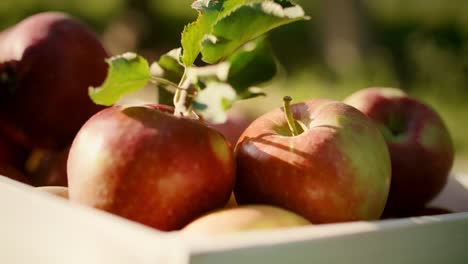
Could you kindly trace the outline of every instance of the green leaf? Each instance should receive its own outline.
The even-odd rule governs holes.
[[[150,68],[152,79],[156,84],[158,89],[158,95],[159,103],[162,104],[173,106],[173,100],[174,92],[184,73],[185,69],[181,61],[181,48],[176,48],[161,56],[158,61],[153,63]]]
[[[234,10],[243,5],[265,1],[263,0],[197,0],[191,6],[199,12],[197,20],[185,26],[181,38],[181,43],[183,51],[182,56],[182,62],[187,67],[192,65],[201,51],[201,43],[205,36],[211,34],[213,27],[217,22],[220,19],[230,14]]]
[[[182,77],[185,69],[181,61],[181,48],[177,48],[172,50],[167,53],[162,55],[158,61],[153,63],[151,67],[151,75],[155,77],[163,78],[172,82],[178,83]]]
[[[261,88],[252,86],[253,87],[250,87],[246,90],[240,93],[238,93],[238,99],[243,100],[257,97],[262,96],[266,96],[266,94]]]
[[[268,42],[265,38],[259,38],[244,45],[233,54],[227,60],[230,64],[230,68],[228,78],[228,83],[232,85],[238,94],[238,99],[245,99],[255,97],[260,95],[264,95],[264,93],[249,88],[271,80],[276,75],[277,69],[276,61],[271,48]]]
[[[205,89],[204,89],[199,92],[192,103],[192,108],[205,119],[213,123],[222,123],[226,121],[227,117],[227,110],[229,109],[236,99],[236,93],[234,89],[229,85],[225,83],[215,82],[208,82]]]
[[[213,24],[216,20],[217,16],[217,12],[208,12],[199,15],[196,21],[189,24],[185,27],[182,33],[181,40],[181,44],[183,49],[182,60],[183,64],[188,67],[192,65],[200,52],[201,46],[201,42],[204,36],[210,32]]]
[[[289,1],[262,1],[240,6],[227,15],[217,20],[212,29],[210,34],[206,34],[202,41],[201,47],[202,59],[208,63],[215,63],[228,56],[245,43],[260,36],[265,33],[275,28],[295,21],[307,19],[302,8],[298,5],[291,5]]]
[[[213,122],[223,122],[225,119],[226,112],[231,106],[234,100],[251,98],[258,96],[265,95],[260,88],[254,86],[272,79],[276,73],[276,62],[268,42],[263,37],[244,45],[225,61],[212,65],[201,67],[190,67],[186,68],[186,75],[189,81],[197,87],[199,91],[192,104],[194,110],[205,118]]]
[[[150,70],[147,61],[142,57],[134,53],[127,53],[112,57],[106,61],[109,65],[107,76],[104,82],[101,86],[95,88],[91,86],[88,91],[90,97],[96,104],[109,106],[118,101],[121,97],[144,87],[150,79]]]

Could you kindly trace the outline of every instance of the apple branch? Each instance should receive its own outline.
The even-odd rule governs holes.
[[[138,90],[150,82],[155,83],[158,89],[165,89],[163,102],[174,106],[174,116],[188,116],[199,115],[210,122],[221,123],[226,120],[228,110],[236,101],[264,95],[264,93],[255,88],[273,78],[277,72],[277,63],[273,53],[264,36],[268,32],[276,28],[296,21],[309,19],[301,7],[287,0],[271,0],[239,1],[197,0],[194,6],[199,14],[197,20],[187,25],[182,33],[181,47],[173,49],[151,64],[144,58],[134,53],[127,53],[107,59],[109,67],[106,79],[101,86],[89,88],[89,95],[96,104],[109,106],[117,102],[123,96]],[[209,65],[197,67],[194,63],[198,56]],[[173,93],[172,99],[166,92]]]
[[[187,111],[186,104],[187,92],[186,90],[190,84],[190,82],[186,77],[186,71],[184,71],[184,72],[178,86],[181,89],[177,89],[175,93],[173,98],[174,110],[174,115],[179,116],[184,116]]]
[[[292,115],[290,103],[292,100],[293,99],[289,96],[284,96],[283,99],[283,107],[286,119],[290,130],[292,135],[295,136],[299,135],[299,133],[296,126],[295,121]]]

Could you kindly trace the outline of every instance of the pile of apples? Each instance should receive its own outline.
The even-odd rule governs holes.
[[[104,58],[108,56],[93,33],[72,18],[58,13],[43,13],[27,19],[0,34],[0,174],[37,185],[58,185],[53,183],[37,184],[32,178],[21,174],[26,163],[34,163],[34,149],[61,152],[55,159],[62,160],[59,171],[66,171],[68,194],[57,188],[42,188],[81,204],[103,210],[157,229],[167,231],[183,229],[187,232],[223,233],[240,230],[379,219],[383,217],[407,216],[422,210],[444,187],[454,159],[454,149],[449,133],[440,116],[429,106],[395,88],[368,88],[351,95],[342,102],[323,99],[314,99],[290,105],[290,97],[285,97],[284,106],[260,116],[249,124],[237,141],[231,143],[215,128],[197,119],[175,116],[173,108],[163,105],[116,106],[104,108],[94,105],[88,97],[87,88],[103,81],[106,74]]]

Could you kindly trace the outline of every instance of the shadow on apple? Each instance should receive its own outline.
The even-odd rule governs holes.
[[[236,200],[240,205],[253,204],[267,204],[287,209],[303,216],[314,224],[377,219],[381,216],[387,198],[390,181],[390,157],[383,137],[372,121],[354,108],[340,102],[319,99],[291,105],[291,112],[294,120],[301,126],[298,130],[303,132],[293,136],[282,108],[276,109],[257,118],[245,131],[237,143],[235,151],[237,168],[236,184],[234,189]]]

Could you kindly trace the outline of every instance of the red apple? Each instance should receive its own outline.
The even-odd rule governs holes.
[[[235,152],[237,163],[237,177],[234,191],[237,202],[241,205],[249,204],[267,204],[281,207],[302,215],[312,223],[326,223],[359,220],[370,220],[379,218],[385,206],[390,184],[390,158],[383,136],[371,120],[354,108],[339,102],[317,99],[291,105],[291,117],[301,124],[303,132],[298,135],[292,135],[283,108],[278,108],[257,118],[246,130],[237,143]]]
[[[66,171],[69,148],[68,147],[60,151],[56,150],[36,149],[32,151],[28,160],[26,163],[26,171],[28,176],[32,182],[36,186],[68,186],[67,172]]]
[[[85,123],[74,140],[70,150],[67,166],[70,200],[106,211],[161,230],[173,230],[181,228],[197,217],[207,212],[225,206],[232,191],[235,175],[233,153],[225,139],[220,133],[195,120],[173,116],[173,109],[159,105],[147,105],[130,107],[116,106],[108,108],[96,114]]]
[[[386,211],[382,217],[383,219],[400,218],[414,217],[425,216],[430,216],[437,215],[454,213],[454,212],[448,209],[439,207],[434,207],[426,206],[426,207],[415,209],[417,210],[409,211],[400,211],[396,213],[398,214],[389,215]]]
[[[229,208],[233,208],[238,206],[236,201],[235,198],[234,193],[231,193],[230,197],[228,201],[225,205],[224,208],[228,209]]]
[[[450,135],[442,119],[432,108],[416,99],[410,97],[400,90],[393,88],[367,88],[359,91],[345,99],[346,103],[352,105],[371,118],[377,124],[385,138],[391,155],[392,173],[391,187],[386,210],[391,214],[399,214],[399,211],[412,211],[421,208],[441,191],[446,182],[454,160],[454,149]]]
[[[25,184],[31,184],[28,178],[27,178],[19,171],[13,167],[7,164],[1,164],[0,162],[0,176],[4,176],[17,181],[21,182]]]
[[[103,108],[94,104],[88,96],[88,87],[100,85],[106,77],[107,71],[107,66],[104,60],[108,55],[94,33],[89,30],[85,25],[62,13],[47,12],[31,16],[12,27],[0,33],[0,131],[21,144],[29,147],[60,148],[69,144],[83,123],[92,115]]]
[[[248,205],[229,209],[225,209],[213,212],[198,218],[182,229],[182,232],[188,234],[215,235],[220,235],[245,231],[262,230],[267,230],[298,226],[308,225],[311,223],[299,215],[284,209],[277,207],[262,205]]]
[[[412,214],[411,216],[428,216],[437,215],[454,213],[454,212],[445,208],[435,207],[424,207],[424,208]]]
[[[5,137],[0,132],[0,175],[2,175],[27,184],[31,184],[29,180],[21,171],[27,158],[28,152],[26,149],[12,142]]]
[[[218,131],[225,136],[228,141],[234,146],[243,132],[253,120],[248,114],[241,110],[235,108],[228,110],[227,118],[226,122],[218,124],[211,124],[209,125]]]
[[[9,139],[7,137],[0,133],[0,164],[4,164],[21,170],[23,167],[26,160],[28,156],[28,150],[20,145],[16,144]]]

